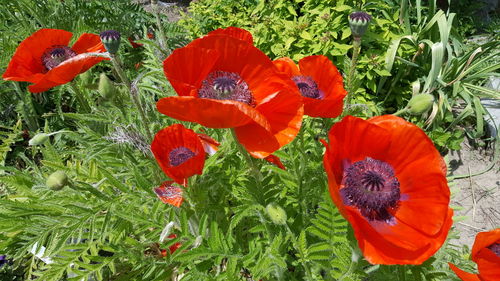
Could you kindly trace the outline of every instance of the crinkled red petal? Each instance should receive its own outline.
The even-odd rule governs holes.
[[[42,76],[40,76],[38,81],[31,81],[35,83],[28,87],[29,91],[33,93],[37,93],[46,91],[51,88],[60,85],[65,84],[73,80],[77,75],[86,71],[93,66],[106,58],[96,57],[85,54],[80,54],[65,61],[60,64],[56,67],[50,70]]]
[[[202,174],[204,164],[206,155],[200,140],[195,132],[186,128],[180,124],[175,124],[159,131],[155,136],[151,145],[151,149],[158,163],[167,176],[168,176],[178,183],[183,184],[187,178],[195,174]],[[196,155],[176,167],[170,165],[169,155],[172,150],[179,147],[185,147],[192,151]]]
[[[331,97],[327,99],[315,99],[307,97],[303,97],[304,107],[304,114],[313,117],[329,118],[333,118],[337,117],[342,113],[343,107],[343,102],[344,96],[338,96],[334,97]]]
[[[72,50],[79,54],[91,52],[105,52],[106,50],[100,38],[101,37],[95,34],[85,33],[83,33],[74,44],[72,47]]]
[[[479,278],[477,274],[474,274],[466,272],[460,269],[453,264],[452,263],[448,263],[448,264],[450,268],[461,280],[466,281],[484,281]]]
[[[182,193],[182,189],[179,187],[172,185],[173,181],[165,181],[161,186],[153,189],[159,199],[164,203],[172,205],[176,207],[180,207],[183,201]]]
[[[273,61],[273,63],[277,68],[279,71],[285,74],[290,78],[294,76],[298,76],[301,75],[300,71],[298,67],[294,62],[294,61],[287,57],[277,59]]]
[[[219,57],[219,51],[211,49],[185,47],[185,48],[176,49],[163,63],[163,67],[165,75],[170,82],[172,86],[179,96],[188,96],[193,90],[197,91],[200,87],[202,82],[209,73],[213,71],[214,66],[217,62]]]
[[[253,38],[250,32],[244,29],[236,27],[229,27],[225,28],[222,28],[214,30],[208,33],[207,35],[224,35],[232,37],[246,42],[250,44],[253,44]]]
[[[2,76],[4,80],[34,82],[38,81],[45,71],[45,67],[42,63],[42,56],[47,49],[54,46],[67,46],[72,36],[72,33],[64,30],[54,29],[40,29],[24,40],[20,44],[16,50],[5,72]]]
[[[229,100],[219,100],[199,98],[188,96],[182,96],[180,97],[168,97],[160,99],[157,103],[157,108],[159,112],[166,115],[179,120],[198,123],[204,126],[212,128],[231,128],[245,125],[251,122],[259,125],[267,130],[270,130],[270,125],[263,115],[255,109],[243,103]]]
[[[488,247],[496,243],[500,243],[500,228],[499,228],[486,232],[481,232],[477,234],[472,250],[472,260],[476,262],[478,266],[479,275],[481,279],[489,281],[490,280],[500,280],[500,257],[493,252]]]

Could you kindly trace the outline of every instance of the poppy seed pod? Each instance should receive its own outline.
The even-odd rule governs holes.
[[[105,73],[101,73],[100,76],[98,87],[98,91],[102,96],[104,99],[108,100],[115,96],[116,96],[117,90],[113,83],[107,76]]]
[[[360,11],[358,12],[354,12],[350,14],[348,19],[352,34],[356,40],[362,37],[366,31],[371,20],[371,16],[364,12]]]
[[[61,172],[60,170],[53,173],[47,178],[46,183],[47,187],[48,187],[53,190],[60,190],[65,186],[68,184],[68,178],[66,174],[62,171]]]
[[[278,225],[285,225],[287,220],[287,215],[284,209],[282,208],[278,205],[274,203],[271,203],[266,206],[266,210],[268,215],[271,219],[272,222]]]
[[[31,138],[28,143],[31,147],[32,146],[40,145],[46,142],[49,138],[49,134],[44,133],[41,133],[37,134],[32,138]]]
[[[419,94],[412,97],[408,103],[407,108],[408,112],[413,115],[420,115],[424,113],[431,108],[434,101],[434,96],[430,94],[424,93],[426,94]]]
[[[110,54],[116,54],[119,48],[120,44],[120,39],[121,37],[120,32],[113,30],[107,30],[100,33],[100,37],[102,42],[106,49]]]

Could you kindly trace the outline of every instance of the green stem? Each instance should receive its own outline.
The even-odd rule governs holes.
[[[28,92],[28,94],[24,93],[21,89],[18,82],[13,82],[15,89],[23,103],[22,108],[21,114],[29,130],[33,132],[37,131],[39,127],[38,125],[37,118],[37,114],[31,99],[31,93]]]
[[[345,105],[346,107],[350,105],[352,97],[356,89],[354,89],[354,77],[355,75],[357,62],[360,51],[361,42],[361,38],[354,38],[353,43],[353,54],[351,59],[351,63],[348,74],[347,79],[347,86],[348,94],[346,99],[346,103]]]
[[[398,111],[392,114],[395,116],[400,116],[402,114],[406,113],[407,109],[408,108],[405,108],[401,109]]]
[[[291,237],[292,243],[296,251],[302,256],[303,256],[303,253],[301,251],[297,241],[294,234],[288,225],[289,224],[285,224],[287,231]],[[303,261],[302,264],[303,267],[306,272],[307,280],[313,280],[312,272],[311,271],[306,261]]]
[[[245,149],[239,142],[237,139],[236,133],[235,133],[234,129],[230,129],[233,139],[237,146],[239,151],[242,155],[251,171],[253,176],[258,184],[260,185],[261,181],[262,181],[263,177],[261,173],[255,164],[254,160],[252,158]]]
[[[76,82],[74,81],[73,80],[70,84],[74,92],[75,96],[76,99],[80,107],[80,110],[84,113],[89,113],[91,112],[91,108],[86,97],[84,95],[82,91],[81,92]]]
[[[138,110],[139,111],[141,120],[145,129],[148,140],[148,141],[152,141],[152,135],[150,131],[145,113],[143,108],[138,97],[137,92],[132,89],[131,83],[121,67],[117,56],[113,54],[110,54],[111,58],[111,61],[118,75],[121,80],[126,86],[131,96],[134,103]]]
[[[167,50],[167,42],[161,21],[159,9],[157,0],[151,0],[151,4],[155,15],[156,23],[158,27],[159,39],[159,44],[162,50],[168,51]]]

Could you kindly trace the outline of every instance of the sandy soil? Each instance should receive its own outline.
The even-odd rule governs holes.
[[[462,150],[452,152],[447,155],[451,176],[465,176],[451,181],[450,186],[452,192],[451,207],[460,207],[455,212],[455,216],[464,216],[463,220],[460,220],[454,223],[454,228],[460,232],[460,239],[451,241],[455,244],[467,245],[471,248],[477,232],[486,231],[500,227],[500,157],[494,158],[494,147],[484,150],[479,150],[473,149],[465,140],[462,146]],[[467,175],[473,175],[484,171],[491,167],[491,170],[479,175],[470,177]]]

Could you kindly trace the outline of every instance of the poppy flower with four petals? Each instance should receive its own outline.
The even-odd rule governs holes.
[[[277,68],[295,82],[302,96],[304,105],[304,114],[313,117],[334,118],[338,116],[342,113],[343,105],[343,100],[348,92],[344,89],[342,76],[335,66],[326,56],[320,55],[314,55],[303,58],[299,61],[298,66],[289,58],[282,58],[278,59],[273,62]]]
[[[13,56],[7,68],[6,72],[2,76],[4,80],[21,81],[34,83],[28,87],[30,92],[35,93],[43,92],[53,87],[67,83],[73,80],[77,75],[86,71],[93,66],[106,58],[93,56],[89,53],[104,52],[106,51],[98,35],[86,33],[82,34],[71,47],[68,46],[73,34],[65,30],[53,29],[40,29],[20,43]]]
[[[167,97],[158,100],[157,107],[159,112],[179,120],[193,122],[212,128],[234,128],[237,139],[251,155],[257,158],[264,158],[295,138],[300,128],[303,114],[303,108],[300,95],[292,81],[283,76],[264,53],[252,45],[248,32],[234,28],[224,29],[195,40],[183,48],[177,49],[164,61],[164,73],[179,96]]]
[[[479,274],[473,274],[460,269],[453,264],[449,263],[450,268],[456,273],[458,277],[464,281],[493,281],[500,280],[500,228],[499,228],[486,232],[481,232],[477,234],[472,250],[471,258],[477,265]]]
[[[398,117],[387,115],[365,120],[350,116],[345,117],[342,121],[333,125],[329,133],[329,144],[323,141],[326,147],[324,158],[324,166],[328,176],[329,190],[333,201],[337,206],[340,212],[351,224],[360,249],[367,261],[373,264],[420,264],[433,255],[443,244],[451,227],[453,211],[449,207],[450,194],[446,178],[446,168],[442,158],[432,142],[420,128]]]
[[[151,146],[153,154],[164,173],[177,183],[181,184],[185,184],[187,178],[196,174],[201,174],[204,166],[206,154],[201,140],[195,132],[186,128],[181,124],[174,124],[159,131],[155,136]]]

